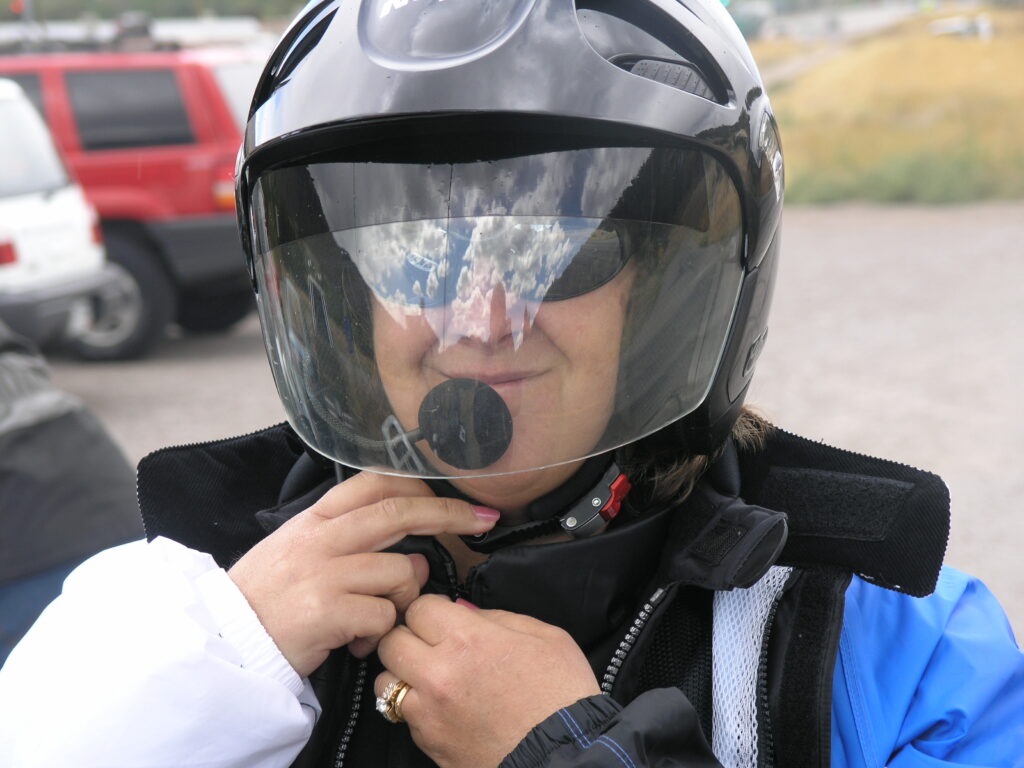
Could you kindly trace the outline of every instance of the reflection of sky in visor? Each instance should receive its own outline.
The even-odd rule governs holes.
[[[366,227],[335,233],[335,239],[351,256],[367,282],[381,299],[410,307],[436,307],[469,300],[475,293],[487,293],[501,283],[509,303],[566,299],[593,290],[613,277],[621,267],[624,259],[617,234],[609,229],[599,229],[600,220],[541,217],[488,216],[458,219],[415,221]]]
[[[615,276],[624,264],[624,252],[617,234],[597,219],[541,217],[484,216],[463,218],[423,220],[365,227],[334,233],[337,243],[348,252],[365,280],[393,315],[415,313],[425,309],[444,307],[443,326],[435,329],[443,344],[453,342],[461,335],[488,338],[493,292],[500,284],[505,294],[505,311],[517,340],[534,319],[540,302],[566,299],[594,290]]]

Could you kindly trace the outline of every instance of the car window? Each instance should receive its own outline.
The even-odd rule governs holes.
[[[66,76],[70,99],[83,149],[88,150],[131,148],[194,143],[194,137],[174,72],[169,69],[144,69],[146,70],[89,71],[69,72]]]
[[[215,67],[214,72],[227,103],[240,129],[244,129],[251,100],[263,66],[256,62],[238,62],[240,63],[224,64]]]
[[[0,176],[0,198],[51,190],[68,185],[69,181],[66,171],[43,120],[28,100],[6,100],[0,100],[0,168],[4,169]]]
[[[22,89],[31,102],[41,114],[45,114],[44,112],[42,92],[40,78],[37,74],[29,73],[0,73],[0,77],[12,80],[18,84]]]

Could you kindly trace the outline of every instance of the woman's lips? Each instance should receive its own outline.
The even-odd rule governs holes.
[[[547,378],[551,370],[472,370],[464,368],[457,370],[446,370],[434,369],[435,373],[441,376],[444,380],[467,379],[481,382],[489,387],[501,397],[514,421],[538,409],[542,409],[546,400],[543,384],[534,383]]]
[[[445,377],[452,379],[472,379],[496,388],[505,385],[513,385],[540,376],[544,372],[526,371],[513,371],[490,373],[475,371],[473,372],[454,372],[450,373],[442,372]]]

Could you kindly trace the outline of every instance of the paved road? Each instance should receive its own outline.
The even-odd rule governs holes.
[[[788,210],[784,224],[785,252],[770,335],[750,399],[775,421],[809,437],[938,472],[952,488],[954,525],[947,561],[982,577],[1004,601],[1019,635],[1024,635],[1024,588],[1019,553],[1024,543],[1024,520],[1017,508],[1024,496],[1024,413],[1020,383],[1024,376],[1024,248],[1024,203],[941,209],[847,207]],[[254,319],[226,337],[173,339],[151,360],[119,365],[89,365],[63,360],[54,362],[56,382],[93,406],[133,461],[155,448],[247,432],[282,419]]]

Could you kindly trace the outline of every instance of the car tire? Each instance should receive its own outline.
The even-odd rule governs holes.
[[[248,287],[221,293],[195,292],[186,294],[181,297],[177,320],[182,329],[190,333],[197,334],[215,333],[225,331],[249,315],[255,305],[253,293]]]
[[[176,311],[176,289],[152,248],[130,234],[114,231],[104,231],[109,262],[120,268],[120,280],[95,301],[95,317],[93,325],[69,344],[72,351],[83,359],[99,361],[132,359],[145,355],[161,340]]]

